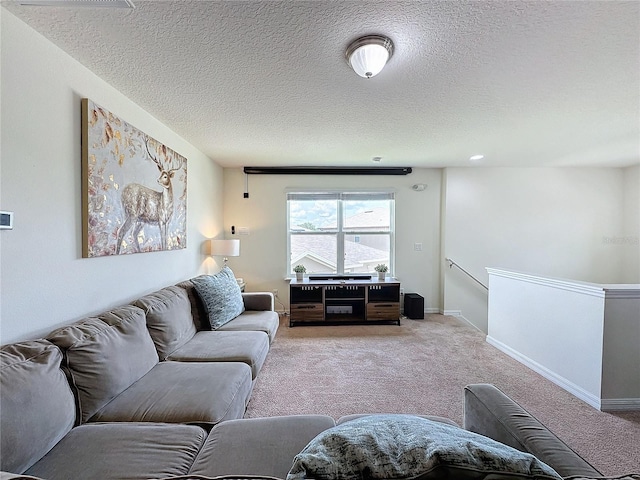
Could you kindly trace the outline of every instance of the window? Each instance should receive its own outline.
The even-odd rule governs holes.
[[[287,213],[289,274],[293,274],[293,267],[299,264],[306,266],[307,273],[328,274],[373,273],[375,266],[381,263],[387,264],[393,273],[394,245],[394,194],[390,192],[297,192],[287,194]]]

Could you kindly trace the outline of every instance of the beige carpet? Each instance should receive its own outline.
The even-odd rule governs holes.
[[[493,383],[518,402],[603,473],[610,476],[640,471],[640,412],[604,413],[598,411],[485,342],[484,335],[454,317],[430,314],[423,320],[403,320],[401,327],[390,325],[303,327],[289,328],[286,320],[281,320],[281,327],[257,382],[245,417],[256,417],[295,414],[326,414],[335,418],[352,413],[411,413],[441,415],[462,423],[462,389],[468,383]]]

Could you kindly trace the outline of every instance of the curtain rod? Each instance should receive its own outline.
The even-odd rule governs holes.
[[[260,174],[301,175],[407,175],[413,172],[411,167],[320,167],[316,166],[314,167],[244,167],[244,174]]]

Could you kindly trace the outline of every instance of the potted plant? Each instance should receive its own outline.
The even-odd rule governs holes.
[[[302,281],[304,277],[304,273],[306,272],[306,267],[301,264],[297,264],[293,269],[293,270],[296,274],[296,280],[298,281]]]
[[[384,281],[385,279],[386,274],[388,271],[388,266],[384,264],[378,264],[374,269],[378,274],[378,280],[380,281]]]

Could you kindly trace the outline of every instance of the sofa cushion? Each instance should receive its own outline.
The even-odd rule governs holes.
[[[167,356],[190,340],[196,334],[196,329],[191,312],[191,306],[190,301],[185,290],[176,286],[170,286],[140,298],[132,303],[145,311],[147,327],[156,347],[160,360],[165,360]]]
[[[62,354],[58,348],[45,340],[32,341],[5,345],[0,350],[0,404],[2,411],[0,418],[0,470],[15,472],[22,472],[48,452],[52,447],[72,429],[76,420],[76,408],[74,396],[64,373],[61,369]]]
[[[269,349],[269,339],[265,332],[249,331],[202,331],[196,333],[194,337],[184,345],[173,352],[166,359],[176,361],[201,362],[243,362],[250,366],[252,371],[252,378],[255,380],[267,356]]]
[[[81,423],[85,422],[114,398],[143,376],[158,363],[158,356],[153,342],[146,327],[145,314],[141,309],[134,306],[124,306],[96,317],[90,318],[54,331],[47,338],[61,348],[66,358],[66,365],[75,390],[81,413]]]
[[[119,479],[140,479],[159,478],[186,474],[206,439],[206,431],[198,426],[143,423],[123,423],[95,424],[91,423],[76,427],[43,458],[29,469],[26,473],[51,480],[86,479],[114,480]]]
[[[291,467],[293,458],[310,441],[321,432],[336,425],[332,417],[321,415],[292,415],[288,416],[244,419],[226,421],[214,427],[192,467],[189,474],[211,477],[226,475],[263,475],[284,478]]]
[[[183,289],[187,295],[191,306],[191,312],[194,324],[197,331],[207,330],[211,330],[206,310],[201,299],[198,294],[192,281],[193,280],[186,280],[175,285],[179,288]]]
[[[219,327],[218,331],[260,331],[265,332],[269,336],[270,342],[274,341],[279,325],[279,315],[274,311],[261,311],[245,310],[242,314],[223,326]]]
[[[92,421],[113,422],[149,422],[188,423],[212,426],[224,420],[242,418],[252,390],[251,368],[243,363],[206,363],[165,361],[158,364],[143,377],[115,398],[92,417]]]
[[[200,297],[207,312],[208,319],[213,331],[238,316],[244,311],[244,304],[241,292],[234,275],[229,267],[224,267],[221,271],[214,275],[202,275],[193,279],[192,281],[197,292]]]
[[[418,479],[422,480],[443,478],[482,479],[489,477],[493,480],[519,478],[561,480],[560,476],[550,467],[531,455],[512,448],[488,438],[445,423],[433,421],[413,415],[371,415],[349,421],[321,433],[308,444],[295,458],[286,480],[301,480],[307,478],[317,478],[341,480],[368,478],[400,479]]]

